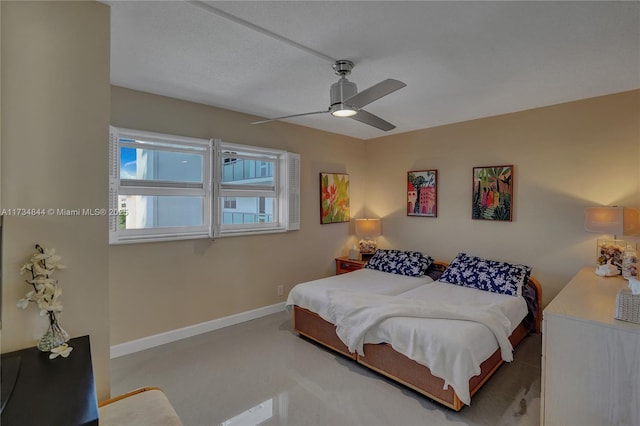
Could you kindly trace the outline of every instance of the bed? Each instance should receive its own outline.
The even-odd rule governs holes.
[[[539,333],[541,313],[541,288],[537,280],[530,275],[530,267],[506,264],[517,269],[522,286],[513,288],[513,294],[502,294],[504,289],[471,288],[455,281],[463,281],[470,276],[485,276],[488,264],[491,269],[504,264],[461,253],[453,260],[450,269],[445,262],[434,261],[426,256],[428,264],[419,276],[409,276],[369,264],[362,270],[301,284],[292,288],[286,304],[293,312],[294,329],[301,335],[318,342],[344,355],[457,411],[463,407],[505,360],[509,361],[510,349],[515,346],[530,332]],[[377,257],[397,259],[398,253],[413,255],[417,253],[386,250],[376,254],[370,263]],[[448,311],[461,313],[459,318],[439,318],[443,307]],[[357,343],[349,340],[348,333],[354,328],[359,329]],[[377,313],[371,325],[361,319],[370,317],[368,310]],[[477,323],[474,315],[481,317],[489,314],[484,323]],[[404,305],[419,312],[406,314]],[[501,333],[493,334],[496,328],[505,328]],[[457,340],[450,342],[452,336],[461,336]]]

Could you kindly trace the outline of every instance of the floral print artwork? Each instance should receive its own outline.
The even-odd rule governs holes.
[[[481,167],[473,167],[473,186],[472,219],[503,221],[512,221],[513,197],[513,165],[505,165],[503,166]]]
[[[349,176],[345,174],[320,173],[320,180],[321,216],[321,224],[325,224],[343,222],[348,222],[350,218],[349,185]]]

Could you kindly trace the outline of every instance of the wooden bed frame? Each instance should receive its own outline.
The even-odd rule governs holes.
[[[317,342],[341,354],[430,398],[444,405],[457,411],[461,410],[464,404],[458,397],[450,385],[445,391],[444,386],[444,380],[431,374],[429,368],[414,361],[394,350],[390,344],[364,344],[364,356],[350,352],[347,347],[336,334],[336,326],[322,318],[316,313],[294,305],[293,316],[293,327],[299,334]],[[499,348],[492,355],[481,364],[481,373],[471,378],[469,382],[472,397],[503,363]],[[542,293],[540,284],[534,277],[530,277],[526,284],[533,287],[536,293],[537,303],[537,310],[535,314],[535,333],[539,335],[542,315],[541,301]],[[522,322],[514,331],[509,338],[514,348],[527,336],[528,332]],[[439,271],[444,271],[448,265],[444,262],[436,261],[429,267]]]

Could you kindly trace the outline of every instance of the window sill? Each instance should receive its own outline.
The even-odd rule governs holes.
[[[197,239],[213,239],[207,234],[193,234],[189,235],[156,236],[134,237],[126,237],[113,240],[110,240],[109,244],[112,245],[139,244],[142,243],[149,243],[162,242],[177,241]]]
[[[221,231],[219,235],[216,235],[216,237],[224,238],[228,237],[241,236],[246,236],[259,235],[279,233],[283,233],[287,232],[287,228],[279,227],[277,228],[260,229],[250,230],[231,230]]]

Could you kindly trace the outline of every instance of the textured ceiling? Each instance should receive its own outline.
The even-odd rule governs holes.
[[[139,1],[107,1],[112,10],[111,80],[115,85],[207,104],[266,118],[328,109],[330,84],[338,80],[331,67],[333,59],[349,59],[357,64],[349,78],[362,90],[388,77],[404,81],[408,86],[368,105],[365,109],[395,124],[398,128],[386,133],[351,119],[337,118],[325,114],[289,119],[293,123],[364,139],[640,88],[640,2],[533,2],[311,1],[159,2]]]

